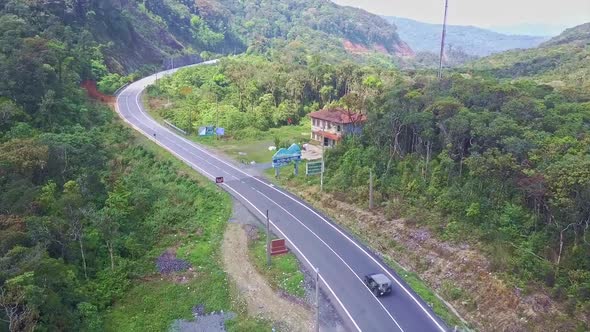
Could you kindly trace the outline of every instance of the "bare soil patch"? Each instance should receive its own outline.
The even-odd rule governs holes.
[[[227,227],[222,247],[223,261],[225,269],[232,281],[236,283],[241,296],[246,300],[248,312],[250,315],[263,317],[270,320],[281,323],[282,330],[287,331],[309,331],[313,329],[313,316],[311,311],[304,305],[291,302],[272,289],[266,281],[255,269],[253,265],[249,262],[248,249],[248,235],[240,224],[230,223]]]
[[[160,110],[165,108],[167,104],[167,102],[165,99],[161,98],[160,98],[150,97],[152,98],[147,98],[148,105],[148,109],[151,110]]]

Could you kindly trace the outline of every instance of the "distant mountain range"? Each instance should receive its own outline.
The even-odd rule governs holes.
[[[489,30],[471,26],[467,26],[447,25],[447,48],[462,50],[466,54],[479,57],[501,52],[512,49],[523,48],[533,48],[548,40],[551,37],[539,36],[515,35],[503,34]],[[419,52],[429,52],[437,54],[440,50],[440,42],[442,25],[425,23],[409,19],[397,17],[384,16],[385,19],[397,26],[397,31],[401,39],[408,43],[413,50]]]
[[[518,78],[531,79],[549,84],[556,87],[572,86],[585,91],[590,101],[590,54],[590,22],[566,30],[561,34],[542,44],[537,48],[505,52],[478,60],[468,65],[472,70],[489,72],[497,77],[513,79]]]
[[[560,24],[552,24],[530,23],[524,23],[520,24],[511,25],[503,26],[490,26],[485,28],[499,33],[511,35],[519,35],[542,36],[555,36],[559,34],[571,26]]]

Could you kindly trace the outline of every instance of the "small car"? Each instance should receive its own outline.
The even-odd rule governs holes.
[[[392,281],[383,274],[379,273],[372,273],[374,274],[369,274],[364,277],[364,280],[367,286],[377,297],[387,295],[392,292]]]

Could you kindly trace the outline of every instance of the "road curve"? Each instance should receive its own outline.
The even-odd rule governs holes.
[[[407,284],[366,247],[333,223],[330,219],[284,189],[275,186],[263,178],[251,175],[220,156],[162,126],[148,115],[141,102],[141,93],[158,78],[176,71],[168,70],[145,78],[129,85],[117,95],[116,110],[128,124],[212,181],[218,176],[223,176],[225,180],[221,187],[242,203],[254,214],[265,219],[265,211],[269,212],[273,232],[287,240],[288,245],[298,258],[310,268],[319,268],[322,289],[330,298],[352,331],[448,331],[446,326]],[[362,278],[366,273],[381,272],[393,280],[393,295],[378,298],[364,285]]]

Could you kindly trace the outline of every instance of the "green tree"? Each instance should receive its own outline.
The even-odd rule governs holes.
[[[58,203],[61,207],[63,215],[69,222],[69,232],[72,239],[78,243],[81,257],[84,274],[85,278],[88,279],[87,265],[84,247],[85,225],[84,219],[89,213],[88,209],[81,194],[79,185],[74,181],[69,181],[64,184],[63,192]]]

